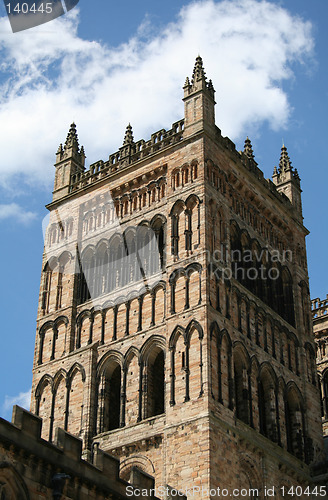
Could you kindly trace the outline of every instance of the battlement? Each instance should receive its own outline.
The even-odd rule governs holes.
[[[328,293],[326,299],[320,300],[320,298],[318,298],[311,300],[311,302],[312,316],[314,321],[326,317],[328,318]]]
[[[19,457],[24,456],[25,467],[20,469],[23,473],[17,486],[17,498],[26,500],[19,488],[23,488],[24,493],[34,491],[36,485],[42,485],[43,489],[47,491],[47,498],[61,498],[61,494],[65,494],[65,498],[89,498],[89,491],[96,492],[97,498],[103,495],[118,500],[127,498],[126,494],[129,483],[119,479],[120,461],[103,451],[96,445],[92,451],[90,461],[82,459],[82,440],[72,435],[60,428],[56,429],[54,444],[50,443],[41,438],[42,419],[30,412],[18,406],[13,406],[12,423],[0,418],[0,460],[3,464],[1,471],[4,476],[4,485],[6,481],[6,473],[11,474]],[[148,490],[154,489],[154,478],[136,468],[131,475],[133,488]],[[149,498],[156,499],[150,493]],[[128,496],[134,498],[134,494]],[[12,453],[8,453],[10,449]]]
[[[139,161],[153,156],[167,147],[172,146],[182,141],[184,137],[184,118],[172,124],[171,130],[162,129],[152,134],[150,139],[146,141],[142,139],[134,143],[132,138],[129,143],[124,143],[120,149],[114,153],[109,155],[108,161],[99,160],[91,164],[88,170],[75,172],[70,178],[69,192],[72,193],[84,189],[100,180],[110,177],[125,167],[133,164]],[[238,151],[233,141],[227,137],[223,137],[220,130],[216,125],[216,141],[225,149],[229,151],[242,166],[246,169],[288,209],[292,209],[292,204],[290,200],[284,193],[279,191],[275,183],[270,179],[266,179],[262,171],[253,157],[249,157],[246,151]]]
[[[76,191],[85,187],[116,172],[125,166],[134,163],[147,157],[151,156],[168,147],[176,144],[182,140],[184,127],[184,119],[174,122],[171,129],[167,131],[162,129],[152,134],[148,141],[142,140],[125,145],[116,152],[109,156],[109,160],[105,162],[101,160],[90,165],[89,170],[83,172],[79,172],[72,175],[70,181],[70,192]]]
[[[216,126],[216,135],[215,139],[219,143],[235,157],[236,161],[241,162],[244,168],[250,172],[260,183],[274,195],[279,202],[285,205],[287,209],[292,209],[292,204],[290,200],[283,192],[279,191],[275,183],[270,179],[264,177],[263,171],[259,168],[257,163],[254,159],[253,151],[251,149],[251,156],[246,148],[246,143],[251,141],[247,139],[245,142],[245,151],[238,151],[233,141],[227,137],[222,136],[220,129]]]

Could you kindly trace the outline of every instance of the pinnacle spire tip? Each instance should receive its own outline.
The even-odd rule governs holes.
[[[130,122],[129,122],[126,128],[123,144],[123,146],[130,144],[131,144],[134,142],[133,133],[132,127]]]

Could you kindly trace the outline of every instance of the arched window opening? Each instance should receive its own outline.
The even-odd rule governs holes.
[[[89,300],[90,299],[90,295],[87,283],[84,272],[83,271],[81,266],[79,276],[80,286],[79,303],[81,304]]]
[[[186,227],[185,224],[185,217],[183,213],[185,209],[185,204],[181,201],[177,201],[171,211],[171,251],[173,256],[179,257],[180,246],[180,242],[185,232]],[[183,247],[182,243],[181,247]]]
[[[98,433],[110,431],[120,427],[121,390],[121,366],[116,363],[112,363],[107,368],[102,375],[99,386],[98,407]]]
[[[107,291],[108,264],[108,251],[106,246],[103,242],[97,250],[96,257],[96,262],[95,277],[94,296],[97,297]]]
[[[137,232],[137,251],[139,259],[140,269],[139,271],[140,275],[140,280],[144,276],[148,276],[150,269],[150,258],[152,251],[151,245],[152,241],[152,236],[153,236],[152,232],[148,226],[139,226]]]
[[[243,283],[244,279],[243,280],[244,272],[242,265],[242,251],[240,238],[238,229],[236,225],[232,224],[230,230],[230,244],[231,256],[232,276],[238,281]]]
[[[6,485],[4,483],[0,483],[0,500],[10,500],[12,497],[10,493],[9,494],[7,489],[6,491]]]
[[[234,372],[235,390],[235,394],[236,416],[241,420],[247,424],[249,424],[250,420],[249,416],[249,396],[248,383],[247,370],[245,364],[241,358],[237,356],[234,361]]]
[[[126,260],[126,264],[123,271],[124,273],[124,283],[127,284],[135,281],[137,271],[136,266],[137,262],[136,255],[136,251],[135,232],[129,231],[125,236]]]
[[[31,498],[29,494],[25,483],[21,476],[18,474],[14,467],[5,461],[3,461],[1,465],[0,476],[0,500],[27,500]]]
[[[79,303],[81,304],[91,299],[92,292],[92,281],[94,269],[94,257],[91,249],[84,254],[80,263],[79,284]]]
[[[311,323],[310,318],[310,312],[309,295],[307,285],[303,282],[302,281],[301,288],[302,309],[303,313],[303,322],[306,333],[310,333],[310,327]]]
[[[63,279],[64,267],[61,263],[59,266],[58,275],[57,289],[56,298],[56,307],[55,305],[56,310],[59,310],[62,306],[62,301],[63,283]]]
[[[48,262],[47,264],[44,273],[44,283],[42,295],[42,303],[41,308],[42,310],[44,315],[48,313],[49,311],[49,306],[51,287],[52,274],[52,270]]]
[[[159,249],[158,244],[158,238],[156,233],[152,230],[150,230],[150,234],[149,235],[150,239],[149,244],[150,248],[149,249],[149,274],[153,275],[154,274],[155,274],[160,270],[161,266],[161,262]]]
[[[265,299],[266,304],[271,305],[270,307],[272,307],[273,301],[273,291],[272,280],[270,279],[272,266],[271,255],[268,253],[265,265],[265,271],[266,281],[265,280],[266,301]]]
[[[268,438],[274,442],[278,441],[277,419],[276,416],[276,398],[273,380],[271,378],[268,374],[264,374],[259,382],[259,406],[260,428],[260,432]]]
[[[57,239],[57,229],[55,224],[54,227],[52,227],[50,234],[50,239],[51,239],[50,243],[52,244],[56,243]]]
[[[109,284],[109,254],[108,250],[106,250],[103,256],[102,268],[101,281],[101,293],[106,293],[108,292]]]
[[[197,179],[198,175],[198,168],[197,164],[194,164],[192,167],[192,181]]]
[[[192,210],[188,208],[185,212],[186,221],[185,240],[185,248],[188,252],[192,250]]]
[[[290,389],[287,396],[286,411],[287,444],[288,451],[294,455],[301,460],[305,459],[304,458],[304,418],[303,409],[300,402],[299,397],[294,389]]]
[[[129,201],[127,200],[126,199],[123,203],[123,214],[126,215],[128,214],[129,210]]]
[[[314,385],[315,386],[317,382],[317,374],[316,361],[315,352],[313,348],[308,342],[305,346],[306,360],[307,377],[308,381]]]
[[[185,217],[185,250],[190,251],[196,248],[200,243],[200,211],[199,200],[197,196],[193,195],[188,198],[186,202]]]
[[[179,235],[178,231],[179,225],[179,218],[177,215],[173,215],[172,218],[172,244],[172,255],[178,256],[179,250]]]
[[[155,235],[156,241],[154,241],[154,245],[153,252],[151,258],[151,265],[152,273],[156,273],[161,270],[164,266],[164,228],[163,221],[159,218],[155,220],[152,226],[152,230],[154,231]]]
[[[260,278],[261,274],[260,273],[260,264],[259,260],[261,253],[261,249],[258,243],[254,242],[251,248],[251,259],[250,266],[251,270],[249,270],[248,275],[251,291],[258,297],[263,301],[262,290],[262,281]]]
[[[293,293],[293,287],[292,278],[288,270],[285,268],[282,272],[282,283],[283,305],[283,316],[285,320],[289,322],[293,326],[295,326],[294,302]]]
[[[51,439],[50,433],[52,416],[51,413],[51,403],[53,395],[52,389],[52,385],[48,379],[46,379],[38,391],[36,395],[36,414],[42,418],[42,428],[41,437],[46,440]]]
[[[323,376],[322,379],[322,414],[325,420],[327,420],[328,418],[328,371],[326,371]]]
[[[108,417],[108,430],[112,430],[118,428],[120,423],[120,399],[121,393],[120,389],[121,381],[121,369],[119,364],[114,370],[110,378],[109,383],[109,390],[108,394],[110,409]]]
[[[139,225],[137,232],[131,228],[127,229],[123,236],[119,235],[114,235],[110,242],[103,240],[97,247],[96,252],[90,247],[84,251],[80,260],[80,269],[77,296],[79,304],[113,291],[118,288],[143,279],[159,272],[164,267],[164,248],[165,242],[164,223],[161,217],[157,217],[150,228],[148,224]],[[49,288],[54,276],[50,271],[45,279],[42,309],[46,312],[49,301]],[[63,294],[61,290],[63,278],[61,275],[62,271],[60,267],[58,282],[57,304],[59,308]]]
[[[155,416],[160,415],[165,412],[165,376],[164,371],[165,367],[164,362],[164,353],[161,349],[159,351],[154,359],[150,361],[147,367],[147,410],[146,417],[151,417]]]
[[[231,220],[230,229],[230,243],[232,276],[234,278],[275,311],[283,318],[293,326],[295,326],[295,320],[293,290],[293,284],[291,275],[286,267],[281,270],[281,265],[277,262],[273,262],[269,253],[259,245],[256,241],[250,247],[249,238],[246,232],[240,230],[236,222]]]
[[[243,232],[241,236],[240,246],[241,254],[241,265],[242,269],[241,271],[241,275],[238,279],[245,287],[251,290],[253,289],[252,284],[252,274],[250,270],[252,266],[251,252],[250,247],[250,243],[249,238],[247,233]]]
[[[157,239],[158,247],[160,255],[160,269],[164,269],[164,228],[162,224],[159,229],[156,231],[156,235]]]
[[[121,286],[122,282],[122,278],[123,250],[123,246],[122,241],[120,237],[115,237],[115,239],[111,242],[109,252],[109,290],[110,292],[117,288]]]
[[[93,298],[95,295],[95,280],[96,260],[95,255],[92,255],[91,260],[87,263],[90,265],[88,265],[85,273],[87,282],[89,289],[90,294],[90,298]]]

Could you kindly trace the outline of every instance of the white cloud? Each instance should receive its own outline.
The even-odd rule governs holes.
[[[265,0],[225,0],[218,2],[209,0],[191,3],[182,9],[176,21],[166,26],[161,32],[147,31],[147,21],[127,43],[114,48],[96,42],[81,39],[78,35],[78,9],[72,10],[70,14],[49,23],[46,31],[44,26],[13,35],[9,30],[7,19],[0,19],[0,52],[3,58],[0,67],[4,77],[0,92],[0,136],[2,160],[0,170],[3,185],[13,182],[17,175],[23,175],[27,182],[36,183],[52,182],[54,154],[60,141],[64,141],[70,124],[74,119],[77,124],[80,138],[90,162],[105,158],[122,144],[126,123],[133,123],[135,139],[148,138],[149,134],[183,117],[182,88],[186,76],[191,75],[195,58],[199,52],[202,56],[208,77],[212,79],[217,92],[216,121],[224,134],[235,140],[246,134],[250,127],[255,128],[266,122],[274,129],[286,126],[291,113],[288,97],[282,86],[284,81],[293,78],[293,66],[295,62],[302,63],[313,53],[313,42],[310,23],[298,18],[276,4]]]
[[[13,406],[16,405],[23,407],[25,409],[29,410],[30,406],[31,390],[28,391],[19,393],[19,395],[12,397],[7,395],[5,396],[5,400],[3,406],[3,411],[7,413],[8,412],[10,412]]]
[[[0,221],[8,219],[14,219],[18,222],[25,224],[29,223],[32,220],[37,216],[34,212],[27,211],[14,202],[9,204],[0,204]]]

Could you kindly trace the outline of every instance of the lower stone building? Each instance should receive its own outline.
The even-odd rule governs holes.
[[[124,481],[119,478],[119,461],[100,450],[96,443],[88,462],[82,459],[82,441],[59,428],[56,431],[54,442],[50,443],[41,438],[41,430],[42,420],[35,415],[15,405],[13,409],[12,423],[0,418],[0,500],[7,500],[113,500],[123,500],[129,498],[139,498],[142,491],[146,497],[154,499],[154,480],[136,468],[132,472],[131,476],[134,486]]]
[[[311,300],[312,310],[312,316],[313,330],[316,347],[316,359],[318,380],[318,384],[320,388],[321,402],[321,408],[322,426],[326,455],[326,463],[319,466],[316,470],[316,474],[321,474],[322,481],[328,483],[328,409],[328,294],[326,298],[322,300],[318,298]]]
[[[318,298],[312,300],[312,311],[313,329],[316,346],[316,358],[319,382],[321,394],[321,403],[322,423],[324,436],[328,438],[328,294],[326,299],[321,300]]]

